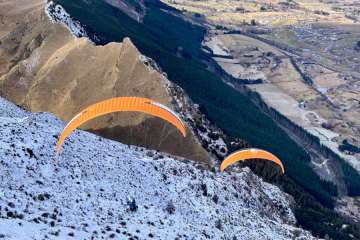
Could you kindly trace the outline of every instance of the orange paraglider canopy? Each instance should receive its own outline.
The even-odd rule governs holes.
[[[281,161],[276,156],[271,153],[264,150],[251,148],[253,149],[247,149],[238,151],[234,153],[233,153],[226,158],[225,158],[220,167],[221,172],[222,172],[230,165],[236,162],[251,159],[262,159],[266,160],[271,161],[279,165],[283,173],[285,172],[284,167]]]
[[[82,111],[69,121],[62,133],[57,143],[56,147],[56,151],[60,152],[62,144],[69,135],[78,127],[84,123],[90,120],[103,115],[115,112],[124,112],[133,111],[145,113],[158,117],[170,123],[176,127],[182,134],[185,138],[186,134],[185,126],[181,119],[177,115],[177,114],[167,107],[150,99],[137,97],[118,97],[99,102],[88,107]]]

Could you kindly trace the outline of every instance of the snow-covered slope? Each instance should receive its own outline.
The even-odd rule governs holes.
[[[188,161],[180,161],[164,154],[114,142],[83,131],[76,131],[65,144],[62,154],[56,156],[54,151],[55,143],[64,123],[47,113],[29,113],[21,110],[14,105],[0,98],[0,237],[7,239],[98,239],[151,239],[313,239],[309,233],[294,226],[295,220],[290,208],[290,198],[274,186],[263,182],[247,168],[236,174],[213,172],[201,168]],[[127,204],[127,197],[135,198],[138,208],[136,212],[130,211]]]

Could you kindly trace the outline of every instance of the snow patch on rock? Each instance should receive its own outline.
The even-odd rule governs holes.
[[[89,37],[84,28],[79,21],[74,20],[66,11],[61,5],[57,4],[56,4],[52,1],[51,1],[46,4],[45,11],[50,20],[55,23],[61,23],[67,28],[68,28],[71,33],[76,37],[85,37],[89,39],[89,41],[90,41]]]

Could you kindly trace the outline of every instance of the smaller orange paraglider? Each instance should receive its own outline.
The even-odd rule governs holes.
[[[253,149],[247,149],[238,151],[233,153],[224,159],[220,167],[221,172],[222,172],[230,165],[236,162],[241,161],[252,159],[262,159],[274,162],[275,163],[280,167],[283,174],[285,171],[284,167],[281,161],[276,156],[269,152],[264,150],[252,148]]]
[[[90,120],[103,115],[116,112],[139,112],[148,114],[162,119],[170,123],[176,127],[181,133],[186,138],[186,132],[185,125],[182,121],[177,114],[167,107],[161,104],[150,99],[138,97],[119,97],[117,98],[113,98],[96,103],[88,107],[75,116],[73,119],[71,119],[63,131],[57,143],[56,147],[56,151],[59,153],[62,145],[66,138],[78,127],[84,123]]]

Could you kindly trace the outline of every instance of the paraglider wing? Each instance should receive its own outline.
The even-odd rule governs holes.
[[[236,162],[251,159],[262,159],[266,160],[271,161],[279,165],[283,173],[285,172],[284,167],[281,161],[276,156],[271,153],[264,150],[258,149],[244,149],[246,150],[241,150],[234,153],[225,158],[220,167],[221,172],[222,172],[230,165]]]
[[[118,98],[114,98],[97,103],[90,106],[85,109],[78,114],[67,124],[60,137],[57,143],[56,151],[59,152],[63,143],[68,136],[78,127],[84,123],[90,120],[100,116],[115,112],[124,112],[133,111],[145,113],[158,117],[170,123],[176,127],[182,134],[185,138],[186,134],[185,126],[181,119],[171,110],[165,106],[150,99],[137,97],[120,97]]]

